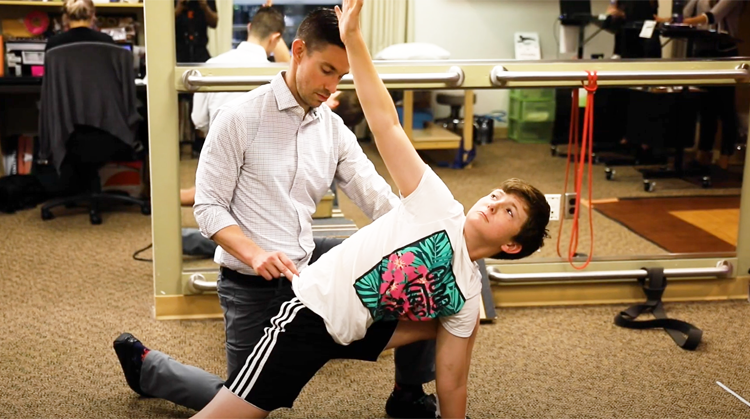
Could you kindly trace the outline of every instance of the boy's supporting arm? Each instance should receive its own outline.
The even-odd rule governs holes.
[[[366,45],[359,26],[359,15],[363,0],[343,0],[343,11],[336,7],[342,40],[345,44],[356,91],[369,126],[375,138],[376,144],[390,174],[404,198],[413,192],[419,184],[427,167],[416,151],[400,124],[394,104],[385,86],[378,75]]]
[[[436,386],[441,418],[465,418],[467,405],[467,385],[471,354],[479,326],[478,321],[470,338],[455,337],[442,326],[438,327],[436,346]]]

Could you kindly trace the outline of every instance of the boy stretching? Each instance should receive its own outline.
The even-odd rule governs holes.
[[[442,181],[420,158],[400,125],[394,105],[373,64],[359,28],[359,17],[363,0],[343,0],[343,11],[336,7],[341,37],[346,47],[357,94],[381,155],[401,194],[401,203],[390,212],[363,228],[297,275],[290,275],[293,287],[281,287],[266,311],[267,326],[243,366],[235,370],[217,396],[194,417],[264,418],[274,409],[291,406],[303,387],[329,360],[340,358],[376,361],[381,351],[421,340],[437,339],[436,384],[440,414],[446,418],[464,418],[466,414],[467,382],[472,349],[478,328],[480,306],[481,276],[474,261],[488,257],[514,259],[530,255],[544,243],[550,208],[541,192],[521,180],[511,179],[478,201],[466,214]]]

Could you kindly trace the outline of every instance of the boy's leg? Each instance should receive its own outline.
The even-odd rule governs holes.
[[[229,403],[231,409],[221,407],[218,402],[212,401],[207,407],[216,412],[222,412],[216,417],[265,417],[259,413],[269,412],[282,407],[291,408],[300,391],[326,362],[331,359],[338,347],[329,334],[322,319],[304,306],[294,295],[291,289],[277,295],[276,300],[269,305],[269,311],[275,307],[275,313],[264,329],[263,335],[254,346],[238,369],[232,372],[224,387],[243,403]],[[216,398],[227,402],[227,391],[220,391]],[[276,304],[280,299],[284,299],[281,304]]]
[[[192,366],[182,364],[165,354],[158,351],[148,351],[134,336],[126,339],[122,335],[114,344],[127,380],[133,390],[140,394],[164,399],[183,406],[199,410],[212,400],[224,383],[223,379]],[[266,310],[278,291],[275,287],[255,288],[244,287],[235,281],[220,278],[217,290],[225,317],[227,364],[229,374],[240,365],[263,333],[263,329],[270,317],[266,314]]]
[[[212,418],[261,419],[267,417],[269,413],[250,404],[233,393],[225,387],[220,390],[216,396],[206,407],[192,417],[197,419],[208,418]]]
[[[212,400],[221,388],[224,382],[222,378],[192,366],[181,364],[162,352],[151,350],[144,359],[141,371],[140,386],[144,393],[150,396],[170,401],[176,404],[197,410],[201,409]]]

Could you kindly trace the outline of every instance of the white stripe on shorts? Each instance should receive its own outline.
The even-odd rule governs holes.
[[[299,310],[305,307],[296,296],[291,300],[283,303],[279,312],[276,316],[271,319],[272,326],[264,328],[264,335],[256,345],[251,354],[247,359],[241,370],[229,388],[234,393],[240,397],[245,399],[253,387],[277,341],[279,333],[284,332],[284,327],[292,321]]]

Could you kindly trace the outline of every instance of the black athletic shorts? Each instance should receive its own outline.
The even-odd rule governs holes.
[[[270,411],[283,407],[290,408],[302,389],[323,366],[331,359],[353,359],[371,361],[377,361],[379,354],[384,350],[395,331],[398,321],[382,321],[373,323],[367,332],[365,337],[346,346],[336,343],[329,334],[322,318],[303,305],[290,288],[281,288],[278,292],[266,311],[267,323],[262,335],[256,339],[256,344],[248,355],[244,364],[231,374],[225,385],[228,389],[254,406],[265,411]]]

